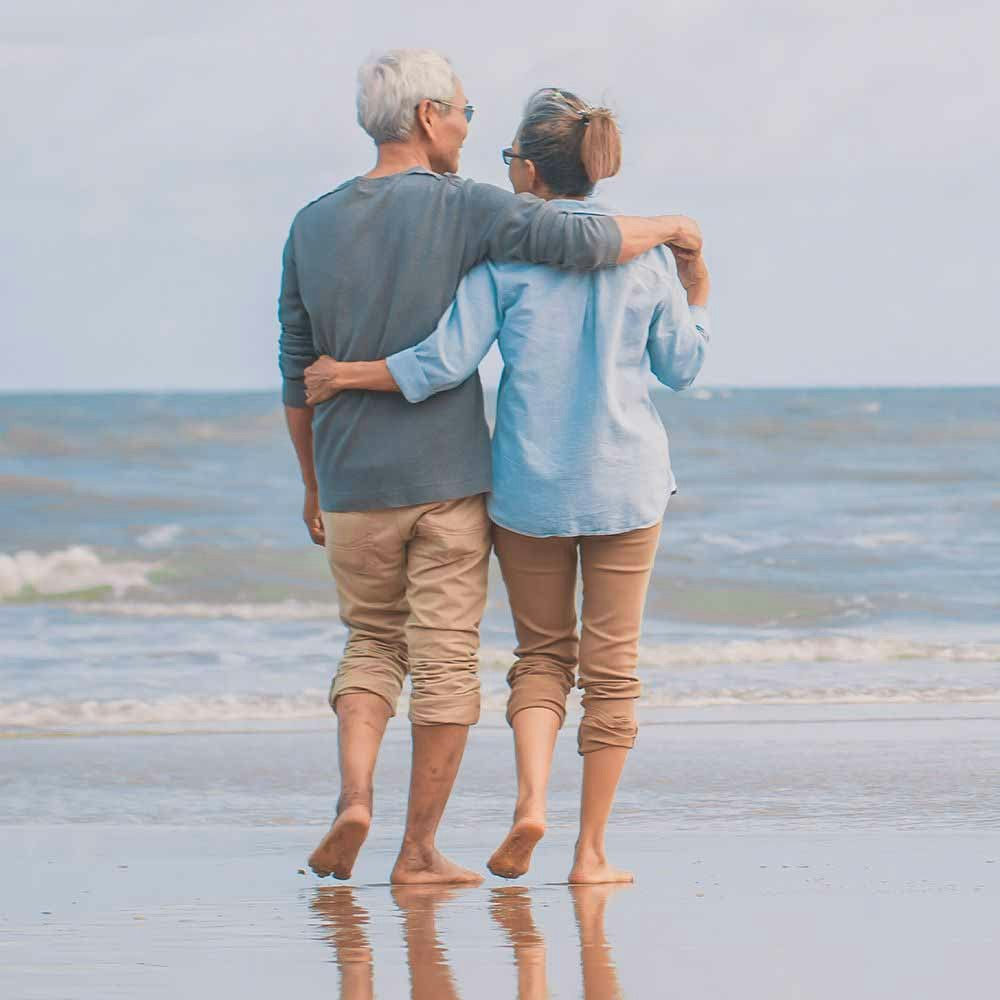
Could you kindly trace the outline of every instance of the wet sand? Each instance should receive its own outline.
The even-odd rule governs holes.
[[[375,828],[348,885],[301,874],[336,790],[331,774],[333,731],[135,735],[9,740],[0,743],[0,996],[16,998],[171,997],[414,998],[418,1000],[655,997],[842,998],[979,996],[994,991],[1000,893],[1000,839],[996,832],[1000,723],[947,711],[910,718],[719,719],[646,725],[625,782],[611,837],[612,860],[636,870],[636,886],[574,890],[566,885],[579,771],[571,733],[560,738],[549,832],[537,849],[530,874],[514,884],[492,876],[475,889],[393,891],[387,884],[405,799],[406,726],[394,721],[380,769]],[[453,859],[483,872],[509,812],[509,732],[489,722],[475,733],[441,842]]]
[[[350,886],[297,874],[298,863],[318,831],[312,828],[226,830],[87,826],[0,830],[4,891],[0,982],[7,997],[274,997],[412,997],[420,1000],[567,997],[601,1000],[689,995],[788,998],[985,995],[995,974],[996,915],[1000,906],[1000,844],[995,836],[962,834],[725,835],[622,833],[615,843],[636,865],[635,887],[571,889],[560,881],[563,866],[556,852],[540,848],[535,869],[522,885],[491,878],[476,890],[392,890],[380,877],[392,859],[392,843],[369,844]],[[453,852],[464,863],[481,865],[489,845],[483,842]]]

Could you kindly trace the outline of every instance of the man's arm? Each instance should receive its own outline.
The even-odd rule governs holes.
[[[294,253],[293,233],[290,233],[283,250],[281,288],[278,304],[278,317],[281,330],[279,341],[279,366],[283,379],[282,397],[286,405],[296,407],[305,407],[305,390],[303,380],[305,370],[318,356],[314,344],[311,320],[301,297]]]
[[[589,270],[623,263],[661,243],[670,243],[692,250],[701,249],[701,235],[697,223],[683,216],[662,216],[643,218],[625,216],[613,217],[577,212],[530,195],[514,195],[491,185],[469,182],[467,192],[471,216],[472,258],[476,262],[488,257],[496,261],[514,261],[545,264],[572,270]]]
[[[325,538],[318,497],[318,485],[314,465],[312,439],[312,408],[306,405],[304,378],[305,370],[316,358],[310,319],[301,298],[296,271],[292,234],[284,247],[281,289],[278,307],[278,314],[281,331],[279,342],[279,365],[283,378],[282,398],[285,404],[286,422],[299,464],[305,492],[303,518],[312,541],[324,546]]]
[[[624,263],[648,251],[658,245],[667,244],[688,251],[698,253],[702,248],[702,235],[699,225],[695,220],[682,215],[667,215],[647,218],[640,217],[616,216],[614,220],[620,229],[622,242],[621,249],[617,263]]]
[[[303,518],[312,541],[318,545],[325,546],[325,532],[319,505],[318,486],[313,460],[312,408],[286,405],[285,410],[287,427],[299,462],[305,493],[303,508]]]
[[[412,403],[420,402],[432,395],[458,386],[472,376],[496,339],[503,322],[503,311],[496,273],[491,263],[484,263],[471,270],[460,284],[454,301],[448,308],[432,334],[419,344],[379,361],[347,363],[323,356],[306,371],[307,402],[315,405],[343,390],[399,391]]]

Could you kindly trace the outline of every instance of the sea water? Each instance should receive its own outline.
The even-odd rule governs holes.
[[[648,601],[641,661],[642,706],[679,712],[730,712],[754,706],[801,706],[843,712],[845,706],[1000,704],[1000,389],[719,390],[658,391],[655,401],[668,429],[679,491],[669,505]],[[271,393],[235,394],[11,395],[0,397],[0,733],[18,735],[234,725],[249,728],[327,717],[326,691],[345,639],[323,551],[309,542],[301,517],[302,491],[279,400]],[[501,720],[513,637],[509,611],[495,562],[483,635],[482,666],[485,719]]]

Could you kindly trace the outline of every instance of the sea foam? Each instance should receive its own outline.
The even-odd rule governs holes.
[[[198,726],[244,722],[288,722],[325,719],[330,716],[326,690],[310,689],[288,694],[229,693],[195,696],[173,694],[155,698],[75,699],[25,699],[0,703],[0,731],[37,730],[90,731],[142,726]],[[655,687],[643,693],[639,706],[682,709],[740,706],[782,706],[904,704],[1000,704],[1000,687],[985,685],[961,687],[930,685],[910,688],[892,686],[755,688],[745,687],[667,688]],[[482,702],[483,711],[502,714],[506,706],[507,692],[498,687],[485,693]],[[397,709],[402,717],[407,713],[408,699],[404,694]],[[579,708],[574,697],[571,707],[575,715]]]
[[[844,663],[876,663],[892,661],[938,661],[972,663],[1000,663],[1000,643],[921,642],[901,637],[884,637],[872,638],[844,635],[823,635],[804,638],[789,638],[777,637],[709,642],[647,643],[642,645],[640,663],[649,666],[706,666],[721,665],[837,662]]]
[[[0,600],[41,595],[45,596],[68,595],[100,589],[110,590],[117,598],[130,589],[149,585],[148,574],[157,568],[157,564],[134,561],[104,561],[88,546],[72,546],[64,549],[42,554],[29,550],[21,551],[12,555],[0,554]]]

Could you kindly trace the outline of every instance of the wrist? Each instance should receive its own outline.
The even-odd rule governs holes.
[[[360,362],[344,363],[338,376],[338,387],[342,389],[352,389],[365,388],[374,362],[362,361]]]
[[[709,297],[710,286],[708,280],[703,280],[694,283],[686,289],[689,306],[707,306]]]

